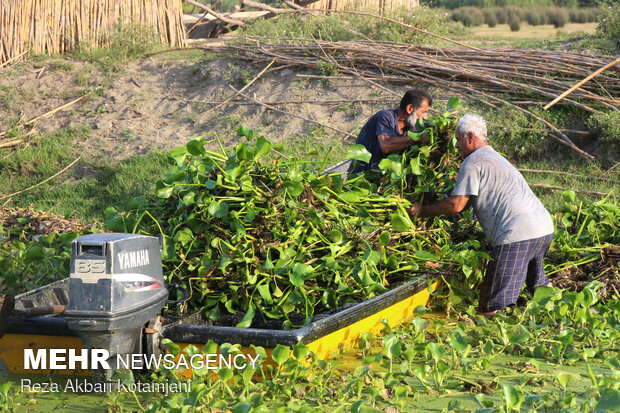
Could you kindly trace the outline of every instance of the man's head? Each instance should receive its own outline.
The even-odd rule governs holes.
[[[424,91],[420,89],[414,89],[406,92],[400,102],[400,111],[404,113],[407,117],[407,122],[410,127],[413,128],[418,118],[427,119],[430,105],[432,105],[432,97]]]
[[[456,146],[462,158],[464,159],[480,147],[488,145],[486,124],[484,119],[482,116],[474,114],[464,114],[459,120],[456,127],[455,133],[457,141]]]

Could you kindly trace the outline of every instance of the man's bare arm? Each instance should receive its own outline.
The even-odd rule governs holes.
[[[414,203],[412,207],[408,211],[411,216],[428,217],[442,215],[452,215],[461,212],[465,207],[470,197],[466,195],[458,195],[456,196],[451,196],[439,202],[429,205],[424,206],[418,203]]]
[[[377,137],[380,145],[381,151],[385,154],[393,153],[409,147],[415,143],[417,143],[407,136],[394,136],[378,135]]]

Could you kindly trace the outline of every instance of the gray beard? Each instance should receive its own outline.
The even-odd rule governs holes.
[[[411,130],[415,130],[415,125],[416,123],[418,118],[416,114],[414,113],[413,113],[407,117],[406,122]]]

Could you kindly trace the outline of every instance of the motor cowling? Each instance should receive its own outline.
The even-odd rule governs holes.
[[[144,325],[162,310],[168,295],[162,271],[160,242],[158,238],[135,234],[102,233],[83,236],[75,239],[72,244],[70,268],[70,286],[69,301],[64,317],[69,328],[79,335],[86,349],[106,349],[110,356],[110,366],[114,366],[116,355],[130,354],[135,348]],[[104,371],[93,371],[93,379],[100,381],[110,379],[113,369]]]

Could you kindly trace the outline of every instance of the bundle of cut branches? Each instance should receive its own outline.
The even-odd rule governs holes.
[[[559,95],[574,84],[614,59],[608,56],[597,56],[570,52],[514,49],[482,49],[426,46],[390,42],[372,41],[333,42],[313,39],[272,38],[244,36],[233,44],[204,48],[210,51],[220,52],[257,63],[273,61],[277,64],[315,69],[331,64],[338,68],[341,74],[355,77],[376,85],[380,82],[410,84],[415,83],[444,88],[453,93],[458,93],[493,107],[503,104],[511,106],[546,124],[555,139],[577,151],[583,157],[590,160],[594,157],[579,149],[565,134],[552,124],[527,109],[519,100],[536,101],[542,105]],[[561,104],[570,105],[591,113],[599,113],[604,110],[618,111],[620,91],[620,67],[614,66],[598,76],[594,81],[584,85],[562,100]]]

